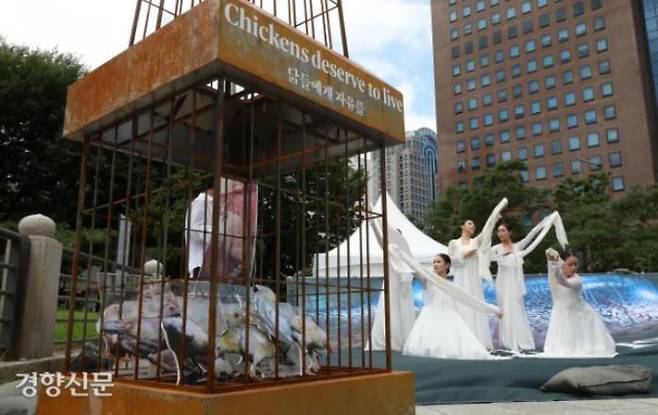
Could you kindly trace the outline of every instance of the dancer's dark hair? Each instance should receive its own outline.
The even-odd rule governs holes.
[[[450,272],[451,262],[450,256],[446,254],[442,253],[439,253],[435,256],[438,256],[442,258],[447,265],[447,273],[449,273]]]

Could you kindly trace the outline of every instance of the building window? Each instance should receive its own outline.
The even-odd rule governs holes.
[[[599,39],[596,41],[596,45],[597,53],[600,53],[608,50],[608,45],[607,38],[601,38],[603,39]]]
[[[520,177],[522,181],[522,182],[527,183],[529,180],[529,175],[527,170],[523,170],[518,173],[520,173]]]
[[[617,143],[619,140],[619,136],[618,129],[616,128],[611,128],[606,130],[606,135],[608,143]]]
[[[565,93],[564,98],[564,105],[568,107],[568,106],[572,106],[576,104],[576,97],[575,92],[572,91],[570,92]]]
[[[562,75],[562,79],[563,85],[567,85],[573,83],[574,80],[573,73],[572,71],[564,71]]]
[[[578,118],[577,114],[569,114],[567,117],[567,128],[577,128],[578,126]]]
[[[547,176],[546,170],[545,166],[539,166],[537,167],[536,168],[536,180],[540,181],[541,180],[545,180]]]
[[[539,158],[544,157],[545,154],[544,145],[543,143],[539,143],[534,145],[534,156],[535,158]]]
[[[480,139],[477,137],[472,137],[470,143],[471,150],[475,151],[480,149]]]
[[[596,109],[591,109],[586,111],[584,116],[585,122],[588,125],[593,124],[597,122],[597,114]]]
[[[488,94],[484,94],[482,98],[482,105],[486,107],[486,106],[490,106],[492,103],[492,97],[491,93],[486,93]]]
[[[550,75],[545,77],[545,88],[548,89],[552,89],[556,87],[556,79],[554,75]]]
[[[453,40],[458,39],[459,35],[459,30],[456,28],[450,30],[450,36],[451,40]]]
[[[566,10],[565,8],[561,8],[555,11],[557,12],[555,13],[556,17],[556,22],[558,22],[558,23],[566,20]]]
[[[605,20],[603,16],[598,16],[600,17],[595,18],[593,22],[593,25],[594,31],[599,31],[605,29]]]
[[[523,33],[526,34],[533,32],[533,24],[532,20],[528,20],[530,19],[526,20],[522,23]]]
[[[515,119],[519,119],[524,117],[524,106],[522,105],[517,105],[515,108],[514,112],[515,114]]]
[[[521,10],[523,14],[525,14],[529,13],[532,9],[531,1],[529,0],[527,0],[522,3],[522,5]]]
[[[500,24],[501,20],[502,20],[501,15],[500,13],[494,13],[491,17],[492,24],[495,25]]]
[[[603,97],[605,97],[612,96],[614,92],[612,82],[606,82],[601,85],[601,89]]]
[[[533,94],[539,92],[539,83],[537,80],[533,80],[528,83],[528,89],[530,94]]]
[[[505,122],[509,120],[509,113],[507,109],[501,109],[498,114],[499,122]]]
[[[478,117],[471,117],[469,120],[469,129],[472,130],[477,130],[479,127],[479,121]]]
[[[582,22],[580,23],[578,23],[575,28],[575,33],[577,37],[583,36],[587,34],[587,27],[586,23]]]
[[[586,87],[582,89],[582,96],[583,102],[588,102],[594,100],[595,96],[594,95],[594,91],[592,87]]]
[[[546,34],[541,36],[540,41],[543,48],[546,48],[551,46],[552,44],[552,39],[550,34]]]
[[[521,84],[517,84],[513,86],[513,97],[516,98],[521,97],[523,94],[523,88]]]
[[[589,148],[596,147],[600,146],[600,137],[598,132],[592,132],[587,134],[587,144]]]
[[[576,17],[577,17],[583,14],[584,12],[584,6],[583,1],[579,1],[573,4],[573,16]]]
[[[489,66],[489,56],[485,54],[480,57],[480,64],[481,68],[485,68]]]
[[[569,33],[568,29],[560,29],[558,33],[558,42],[561,43],[565,42],[569,40]]]
[[[536,49],[536,44],[534,40],[528,40],[527,42],[526,40],[525,47],[526,53],[530,53],[535,51]]]
[[[466,72],[471,72],[475,70],[475,62],[471,59],[470,59],[466,61]]]
[[[612,177],[612,187],[614,192],[620,192],[625,190],[624,177],[622,176],[614,176],[616,177]]]
[[[548,0],[537,0],[537,7],[540,8],[546,7],[548,3]]]
[[[490,167],[495,166],[496,164],[496,155],[494,154],[488,154],[486,159],[487,161],[487,166]]]
[[[567,63],[571,61],[571,53],[569,49],[565,49],[560,51],[560,59],[561,63]]]
[[[533,136],[537,136],[542,134],[543,130],[543,125],[541,122],[537,122],[532,124],[532,132]]]
[[[601,157],[601,156],[596,155],[598,156],[592,156],[589,161],[590,167],[592,171],[597,171],[602,169],[603,165]]]
[[[581,160],[572,160],[571,163],[571,171],[573,175],[576,175],[581,173],[582,171],[582,164]]]
[[[509,130],[502,130],[500,133],[500,139],[501,143],[508,143],[510,140],[510,134]]]
[[[524,161],[528,159],[528,151],[527,147],[520,147],[518,150],[517,154],[517,158],[522,161]]]
[[[455,11],[451,11],[449,16],[449,20],[451,23],[456,21],[457,19],[457,12]]]
[[[485,30],[487,26],[487,22],[486,18],[480,18],[479,20],[478,18],[477,25],[478,31],[480,31]]]
[[[473,97],[468,99],[468,109],[471,110],[477,109],[478,105],[478,101],[476,97]]]
[[[470,35],[472,32],[472,24],[469,23],[464,26],[464,34],[466,35]]]
[[[518,45],[514,45],[510,47],[510,56],[511,58],[515,58],[519,57],[520,53],[519,47]]]
[[[550,22],[549,16],[547,12],[546,14],[539,15],[539,27],[541,28],[549,26]]]
[[[500,102],[505,102],[507,99],[507,93],[506,89],[502,89],[498,91],[497,92],[497,100],[500,104]]]
[[[541,105],[540,101],[532,101],[530,105],[530,111],[532,115],[539,114],[541,111]]]
[[[473,51],[473,42],[471,41],[467,41],[464,45],[464,51],[466,55],[470,55]]]
[[[584,43],[577,46],[577,54],[580,59],[581,57],[581,59],[586,57],[589,56],[589,47],[587,43]]]
[[[609,153],[609,165],[611,168],[620,167],[622,164],[621,153],[619,152],[611,152],[613,153]]]
[[[485,143],[487,147],[492,147],[495,143],[495,138],[493,133],[487,133],[485,137]]]
[[[537,65],[537,61],[534,59],[532,59],[527,62],[527,72],[529,73],[533,73],[537,71],[538,66]]]
[[[569,137],[568,141],[569,151],[576,151],[580,149],[581,148],[580,139],[580,138],[576,136],[571,136],[573,137]]]
[[[451,57],[454,59],[459,57],[460,55],[460,50],[459,46],[456,46],[451,48]]]
[[[463,133],[464,131],[464,123],[461,121],[457,121],[456,124],[455,130],[457,134]]]
[[[494,59],[496,63],[500,63],[503,62],[504,58],[504,52],[501,50],[497,50],[494,54]]]
[[[467,89],[468,91],[472,91],[476,89],[476,80],[472,78],[467,80]]]
[[[558,118],[554,118],[549,120],[549,131],[552,132],[559,132],[560,130],[560,121]]]
[[[456,4],[457,0],[449,0],[449,5],[451,5],[451,6]]]
[[[616,113],[616,109],[615,105],[611,105],[604,107],[603,111],[605,120],[608,120],[615,119],[617,115]]]
[[[452,75],[455,76],[459,76],[461,73],[461,66],[458,64],[454,65],[453,64],[452,71]]]
[[[490,85],[491,83],[491,79],[490,75],[486,74],[481,76],[481,85],[482,87],[486,87]]]
[[[543,66],[544,68],[548,68],[553,67],[555,62],[554,57],[552,54],[548,54],[543,57]]]
[[[458,172],[464,172],[466,169],[466,163],[464,160],[461,160],[457,161],[457,168]]]
[[[455,114],[459,114],[463,112],[463,103],[462,101],[458,101],[456,102],[455,103]]]
[[[457,140],[456,143],[456,151],[457,153],[461,153],[465,152],[465,148],[466,149],[464,141],[460,140]]]
[[[507,10],[506,14],[507,20],[512,19],[516,17],[516,12],[514,7],[512,6],[510,6]]]
[[[554,96],[547,98],[547,110],[549,111],[556,110],[558,107],[558,100],[557,96]]]
[[[518,78],[520,75],[521,77],[521,65],[517,63],[516,65],[512,65],[512,78]]]
[[[592,77],[592,69],[591,65],[587,64],[589,65],[584,65],[580,67],[580,79],[583,80],[588,79]]]
[[[500,31],[495,31],[493,34],[493,36],[494,44],[498,44],[502,42],[502,32]]]
[[[507,150],[501,153],[501,159],[503,162],[510,161],[511,159],[511,151]]]
[[[562,162],[556,162],[554,163],[553,164],[553,177],[560,177],[564,176],[564,163]]]
[[[487,126],[492,126],[494,122],[494,118],[492,114],[490,113],[485,113],[484,116],[484,125]]]
[[[453,89],[454,95],[459,95],[463,92],[462,91],[461,83],[456,83],[455,85],[454,83]]]
[[[562,152],[562,141],[559,139],[555,140],[554,139],[551,143],[551,154],[555,155],[557,154],[561,154]]]
[[[479,0],[476,4],[476,8],[477,12],[481,12],[485,10],[485,1],[483,0]]]
[[[610,72],[611,71],[610,62],[608,59],[598,62],[599,74],[606,74]]]
[[[602,0],[591,0],[591,10],[596,10],[601,8],[602,6]]]
[[[526,138],[526,127],[524,126],[517,126],[515,131],[516,133],[516,139],[518,140],[522,140]]]
[[[505,72],[504,68],[503,68],[496,70],[496,76],[495,74],[496,80],[496,82],[501,82],[505,81]]]
[[[508,27],[508,39],[512,39],[517,37],[518,35],[518,30],[516,26],[515,25]]]
[[[478,46],[480,50],[485,49],[488,47],[488,38],[485,36],[481,36],[478,40]]]
[[[471,6],[469,5],[463,6],[462,17],[469,17],[471,14]]]

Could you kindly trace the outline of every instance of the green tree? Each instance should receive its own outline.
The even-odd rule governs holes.
[[[28,214],[41,212],[50,216],[57,222],[72,224],[75,220],[80,153],[78,144],[65,141],[61,136],[63,124],[67,87],[84,74],[84,68],[73,55],[52,51],[45,51],[10,45],[0,38],[0,160],[0,221],[15,221]]]

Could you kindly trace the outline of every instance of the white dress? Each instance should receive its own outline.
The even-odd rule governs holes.
[[[457,301],[447,292],[441,290],[436,285],[425,283],[424,298],[425,304],[413,327],[405,344],[402,353],[406,355],[425,357],[453,359],[488,359],[493,358],[475,335],[468,327],[462,318],[457,304],[466,305],[478,313],[487,312],[494,313],[498,310],[493,306],[478,301],[474,299],[467,301]]]
[[[615,355],[615,343],[598,313],[586,302],[582,295],[582,281],[578,273],[567,279],[562,274],[563,261],[548,261],[548,273],[553,301],[553,307],[544,347],[544,353],[551,356],[570,357],[609,357]]]
[[[467,244],[462,243],[461,239],[450,240],[448,247],[452,264],[451,269],[454,274],[454,281],[457,286],[480,301],[484,303],[484,294],[481,280],[491,276],[482,272],[479,253],[465,259],[465,255],[468,251],[481,249],[481,245],[490,245],[491,236],[496,223],[500,218],[500,211],[508,204],[505,198],[494,210],[488,219],[480,234],[476,237],[470,239]],[[459,305],[461,315],[466,324],[487,349],[493,349],[491,334],[487,316],[477,312],[471,308]]]

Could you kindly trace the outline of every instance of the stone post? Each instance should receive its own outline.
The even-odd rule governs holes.
[[[17,340],[18,350],[18,357],[22,359],[32,359],[52,356],[54,347],[54,336],[58,295],[58,288],[61,270],[63,247],[61,243],[53,238],[56,226],[53,220],[43,215],[38,214],[25,217],[20,221],[18,226],[19,232],[28,236],[31,243],[31,254],[26,276],[27,280],[22,321],[20,325],[20,334]]]

